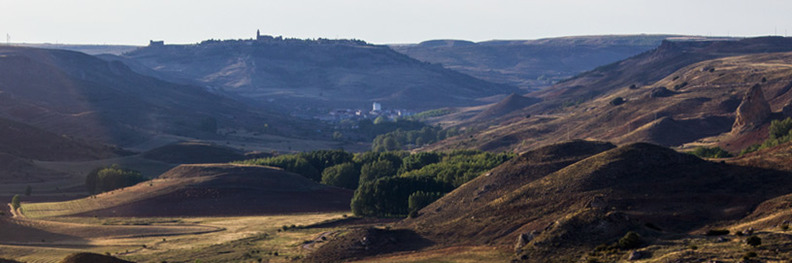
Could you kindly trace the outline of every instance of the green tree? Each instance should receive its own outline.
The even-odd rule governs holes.
[[[379,125],[384,123],[388,121],[387,120],[384,116],[380,116],[376,118],[373,122],[374,125]]]
[[[397,172],[397,169],[391,161],[387,160],[379,160],[369,163],[363,164],[360,171],[360,183],[364,182],[373,181],[377,179],[386,177],[395,176]]]
[[[95,169],[86,176],[86,186],[91,194],[104,192],[137,184],[146,180],[146,178],[142,176],[140,172],[134,170],[121,168],[117,165],[113,165],[109,167],[102,167]]]
[[[325,168],[339,164],[349,162],[353,160],[353,154],[342,150],[319,150],[297,154],[297,157],[301,157],[308,161],[316,170],[320,172],[324,170]]]
[[[441,192],[431,192],[417,191],[408,196],[408,210],[412,213],[417,211],[423,208],[441,198],[445,194]]]
[[[18,209],[20,206],[20,197],[19,195],[15,195],[12,197],[11,204],[13,209]]]
[[[438,182],[430,178],[402,177],[386,177],[372,181],[362,183],[355,192],[351,205],[354,214],[362,216],[373,216],[388,217],[393,216],[402,217],[407,215],[409,211],[408,199],[410,195],[418,191],[429,192],[439,192],[444,193],[452,190],[452,186]]]
[[[783,120],[773,120],[770,127],[769,132],[769,138],[774,139],[780,139],[788,136],[792,136],[792,118],[787,118]]]
[[[732,157],[732,155],[728,152],[719,147],[714,147],[710,148],[706,147],[698,147],[691,151],[690,153],[699,157],[706,158],[723,158]]]
[[[314,181],[319,182],[321,181],[321,174],[305,157],[297,155],[283,155],[275,157],[249,160],[239,162],[241,163],[272,166],[281,168],[287,171],[299,174]]]
[[[332,136],[333,140],[340,141],[342,138],[343,140],[343,134],[341,132],[337,131],[335,131]]]
[[[403,160],[399,173],[403,173],[422,168],[425,166],[439,162],[440,162],[441,156],[440,154],[432,152],[421,152],[419,153],[413,154],[406,157]]]
[[[322,182],[323,184],[335,186],[354,190],[357,188],[360,176],[360,172],[351,161],[346,163],[340,164],[326,168],[322,173]]]

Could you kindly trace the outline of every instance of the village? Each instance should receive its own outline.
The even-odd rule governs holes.
[[[414,112],[403,109],[383,109],[382,104],[377,102],[373,102],[371,110],[367,111],[363,109],[333,109],[326,114],[313,117],[323,121],[337,123],[346,120],[374,120],[381,117],[386,120],[394,120],[414,115]]]

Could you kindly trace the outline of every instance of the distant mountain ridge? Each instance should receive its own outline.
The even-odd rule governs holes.
[[[433,63],[440,63],[445,67],[489,81],[517,86],[526,92],[537,90],[596,67],[624,59],[655,48],[665,39],[686,37],[675,35],[605,35],[601,36],[576,36],[528,40],[497,40],[478,42],[459,40],[430,40],[418,44],[390,45],[393,49],[416,59]]]
[[[256,101],[263,105],[275,105],[297,108],[335,107],[340,108],[369,108],[372,102],[380,102],[387,108],[423,110],[449,106],[465,106],[483,104],[476,99],[518,91],[515,87],[491,83],[432,64],[421,62],[394,51],[386,46],[371,45],[361,41],[345,40],[304,40],[261,37],[257,40],[234,40],[218,41],[212,40],[192,45],[153,45],[125,53],[120,59],[133,61],[176,80],[192,80],[214,89],[220,89],[233,94]]]
[[[525,96],[539,98],[543,101],[489,120],[473,119],[456,124],[474,131],[466,136],[454,137],[426,149],[466,148],[470,147],[488,150],[514,150],[523,151],[565,139],[584,138],[611,141],[617,143],[650,142],[667,146],[676,146],[704,139],[733,151],[761,141],[768,134],[759,132],[771,119],[780,117],[781,109],[792,102],[791,82],[789,69],[792,38],[765,37],[737,40],[701,41],[666,41],[658,48],[624,60],[597,68],[542,90],[530,93]],[[737,110],[747,90],[758,84],[764,92],[773,114],[759,114],[769,118],[750,121],[758,123],[756,129],[733,138],[727,136],[732,129]]]
[[[208,92],[201,87],[171,83],[135,73],[122,63],[105,61],[85,54],[71,51],[0,46],[0,116],[62,134],[111,144],[126,145],[146,140],[148,136],[159,133],[205,137],[212,137],[218,125],[241,126],[267,122],[263,116],[235,100]]]

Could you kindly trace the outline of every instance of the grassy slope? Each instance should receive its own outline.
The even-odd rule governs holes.
[[[792,99],[792,94],[788,87],[792,80],[788,77],[792,72],[792,53],[776,53],[743,55],[739,52],[757,52],[735,48],[731,52],[711,53],[705,49],[702,54],[685,59],[681,64],[659,70],[652,68],[654,61],[670,63],[678,58],[666,58],[667,53],[680,56],[675,49],[667,48],[672,50],[664,52],[660,50],[635,57],[602,69],[581,75],[581,77],[548,89],[544,101],[528,108],[491,121],[460,124],[478,131],[471,134],[452,138],[427,148],[427,150],[453,148],[477,148],[494,151],[515,149],[523,151],[569,138],[586,138],[626,143],[640,141],[646,141],[666,145],[676,145],[729,132],[734,118],[734,111],[746,90],[757,83],[761,85],[773,110],[777,111]],[[731,150],[763,140],[761,134],[748,134],[738,138],[717,138],[709,141],[722,141],[721,146]],[[665,87],[672,92],[669,96],[659,97],[651,96],[653,88]],[[625,104],[614,106],[609,102],[618,96],[628,100]],[[730,54],[740,55],[709,60],[713,56],[726,56]],[[651,71],[651,76],[643,76],[640,70]],[[637,84],[636,89],[627,88],[631,84]],[[629,70],[621,69],[627,66],[635,67]],[[525,118],[526,114],[532,114],[531,118]]]
[[[628,250],[594,251],[597,245],[614,243],[628,231],[637,231],[646,241],[644,250],[652,254],[650,261],[707,259],[732,260],[741,257],[747,248],[740,243],[745,237],[730,236],[718,244],[717,237],[701,236],[709,228],[726,228],[733,232],[753,226],[762,238],[767,238],[768,246],[757,249],[763,258],[777,260],[784,257],[783,253],[770,253],[776,248],[788,248],[783,241],[792,237],[778,231],[778,225],[792,216],[780,208],[789,206],[790,175],[783,172],[709,162],[665,148],[646,144],[632,144],[600,153],[576,162],[563,164],[535,177],[530,174],[542,172],[542,155],[530,152],[493,170],[490,175],[477,178],[422,210],[417,218],[404,220],[394,226],[395,231],[412,231],[434,244],[415,253],[419,255],[445,247],[464,246],[494,246],[505,252],[513,249],[518,235],[533,233],[534,238],[513,257],[528,262],[544,262],[548,259],[573,261],[590,258],[608,262],[627,259]],[[526,175],[521,183],[506,180],[509,174]],[[412,255],[405,251],[372,259]],[[498,191],[505,187],[506,192],[488,198],[487,191]],[[691,243],[702,249],[689,254]],[[340,244],[328,248],[345,248]],[[744,217],[751,213],[758,214],[753,217]]]
[[[22,210],[26,216],[36,218],[69,215],[136,216],[204,216],[269,214],[322,211],[342,211],[347,209],[351,195],[350,191],[318,184],[298,175],[269,167],[246,165],[216,164],[195,164],[179,166],[163,174],[159,178],[132,186],[80,199],[62,202],[36,203],[23,203]],[[246,200],[243,204],[238,200]]]

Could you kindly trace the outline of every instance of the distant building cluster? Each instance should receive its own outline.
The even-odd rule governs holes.
[[[414,115],[414,112],[402,109],[382,109],[382,104],[377,102],[373,102],[370,112],[362,109],[336,109],[329,112],[328,114],[316,117],[317,119],[325,121],[336,122],[346,120],[352,120],[375,119],[379,117],[383,117],[390,120],[394,120],[403,117]]]

